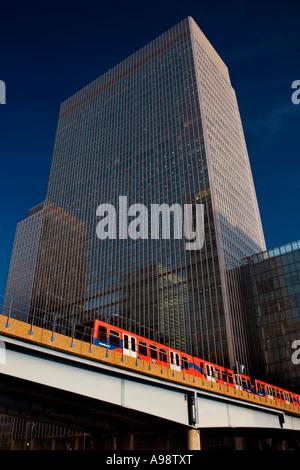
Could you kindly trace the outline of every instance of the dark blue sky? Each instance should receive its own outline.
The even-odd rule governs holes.
[[[294,105],[291,100],[293,80],[300,80],[300,4],[298,0],[275,1],[165,0],[147,2],[86,0],[82,1],[14,1],[1,3],[0,56],[0,79],[6,83],[7,103],[0,106],[0,155],[1,161],[0,184],[1,212],[0,239],[0,295],[4,290],[16,223],[26,217],[29,208],[44,200],[60,103],[84,86],[187,16],[192,16],[229,68],[232,84],[236,90],[268,249],[300,238],[299,206],[300,198],[300,105]]]

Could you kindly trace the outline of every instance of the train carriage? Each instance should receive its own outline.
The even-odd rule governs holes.
[[[96,320],[85,323],[76,329],[76,338],[85,341],[89,341],[94,345],[118,352],[148,362],[172,369],[175,371],[184,372],[191,374],[193,373],[193,365],[192,358],[188,355],[150,340],[117,327],[110,325],[99,320]]]
[[[101,347],[150,363],[199,378],[207,381],[221,384],[230,388],[234,388],[270,398],[272,400],[295,406],[300,408],[300,396],[261,381],[256,379],[252,385],[250,377],[245,375],[181,352],[174,349],[114,326],[108,324],[99,320],[92,320],[76,326],[76,332],[75,337],[80,340],[89,342],[97,346]]]
[[[222,384],[231,388],[235,387],[242,390],[252,391],[251,381],[249,377],[242,374],[234,374],[233,371],[209,362],[199,359],[178,351],[174,349],[111,325],[99,320],[93,320],[80,325],[77,329],[76,337],[81,340],[88,341],[95,345],[127,355],[150,363],[157,364],[164,367],[213,382]]]
[[[259,380],[255,379],[255,392],[259,395],[281,403],[290,404],[299,407],[300,405],[299,398],[296,394]]]

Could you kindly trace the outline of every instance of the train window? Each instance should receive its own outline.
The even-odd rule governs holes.
[[[105,341],[106,343],[107,337],[107,329],[103,326],[99,325],[97,338],[102,341]]]
[[[220,370],[219,369],[215,369],[215,378],[219,380],[220,378]]]
[[[251,389],[249,388],[251,388],[250,385],[249,379],[248,379],[244,377],[242,377],[241,380],[242,386],[245,388]]]
[[[110,330],[110,344],[115,346],[119,346],[120,344],[120,342],[119,333],[113,330]]]
[[[203,375],[204,369],[204,365],[201,361],[200,363],[200,371]]]
[[[81,325],[77,324],[79,325],[76,325],[75,336],[75,338],[81,341],[88,342],[91,340],[91,329],[89,326]]]
[[[157,350],[156,346],[152,345],[149,345],[149,353],[151,358],[153,359],[157,359]]]
[[[164,349],[159,349],[159,357],[160,361],[165,362],[167,362],[167,351]]]
[[[182,357],[182,367],[183,369],[187,369],[189,368],[188,365],[188,361],[187,357]]]
[[[145,342],[139,341],[139,353],[143,355],[146,355],[147,357],[147,344]]]
[[[228,383],[233,384],[234,383],[233,376],[231,372],[228,372],[228,376],[227,374],[228,379]]]
[[[123,338],[123,344],[125,349],[128,349],[129,346],[128,335],[125,335],[124,333]]]
[[[227,380],[226,371],[223,370],[221,374],[222,374],[222,381],[226,382]]]
[[[136,338],[132,337],[131,338],[131,351],[134,352],[136,351]]]

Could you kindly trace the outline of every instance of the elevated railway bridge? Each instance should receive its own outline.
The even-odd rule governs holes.
[[[47,313],[47,323],[36,320],[36,313],[20,313],[20,309],[12,308],[12,303],[3,302],[0,314],[0,413],[72,427],[96,435],[117,435],[117,449],[135,449],[134,436],[140,433],[154,433],[157,438],[156,447],[162,449],[170,449],[170,433],[178,432],[185,436],[185,448],[192,450],[202,449],[203,436],[224,434],[234,436],[235,448],[245,448],[245,442],[253,436],[261,436],[262,441],[268,439],[275,440],[278,446],[283,446],[290,441],[297,446],[300,434],[300,408],[218,383],[183,374],[180,371],[139,360],[135,357],[96,346],[91,343],[77,339],[72,326],[67,332],[60,321],[56,323],[54,318]]]

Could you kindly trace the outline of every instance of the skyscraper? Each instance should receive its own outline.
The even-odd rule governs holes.
[[[237,266],[241,259],[265,249],[264,239],[248,156],[235,93],[231,85],[227,67],[191,17],[187,18],[154,40],[61,104],[44,210],[44,215],[36,267],[32,303],[39,308],[71,317],[80,321],[100,317],[119,326],[226,366],[232,366],[237,362],[247,363],[247,351]],[[185,238],[131,238],[127,236],[99,239],[96,233],[98,206],[105,203],[117,208],[121,196],[126,196],[128,205],[141,204],[148,208],[153,204],[204,205],[204,244],[201,249],[187,250]],[[171,231],[176,229],[175,218],[170,217]]]

